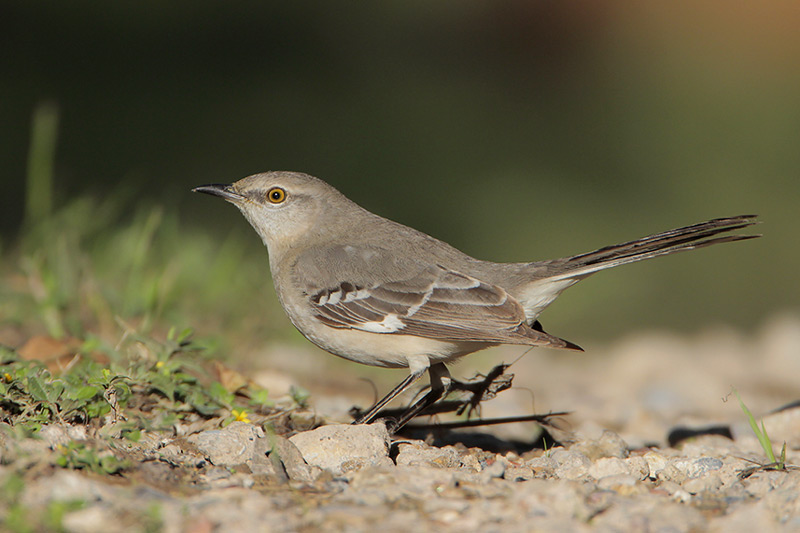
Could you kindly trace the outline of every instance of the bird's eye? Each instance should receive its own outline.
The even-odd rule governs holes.
[[[285,201],[287,196],[286,192],[283,188],[277,187],[273,187],[266,193],[266,198],[270,203],[275,204],[279,204]]]

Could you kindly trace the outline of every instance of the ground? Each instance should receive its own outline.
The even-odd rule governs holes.
[[[434,423],[465,417],[422,418],[406,433],[390,437],[383,424],[350,426],[347,408],[365,399],[349,392],[364,389],[356,365],[338,364],[305,380],[313,393],[302,392],[280,347],[268,350],[248,377],[211,360],[192,369],[199,355],[190,339],[173,332],[161,343],[139,338],[119,346],[120,358],[39,336],[20,349],[4,352],[2,456],[0,463],[3,529],[17,531],[280,531],[347,530],[424,531],[800,531],[800,459],[800,409],[796,405],[800,367],[800,318],[789,315],[775,317],[748,336],[725,328],[709,328],[693,336],[642,332],[577,355],[543,350],[526,354],[505,371],[514,375],[512,387],[480,405],[481,419],[569,411],[541,427],[533,422],[441,430]],[[519,358],[520,350],[499,348],[453,368],[459,377]],[[736,394],[764,426],[779,461],[782,443],[786,443],[784,468],[764,468],[769,461]],[[293,364],[301,366],[326,355],[301,349],[292,353]],[[268,401],[259,382],[271,386]]]

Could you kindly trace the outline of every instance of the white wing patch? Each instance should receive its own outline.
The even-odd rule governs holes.
[[[355,329],[359,329],[370,332],[377,333],[394,333],[402,329],[406,326],[397,315],[391,314],[385,317],[382,321],[378,322],[374,321],[362,323],[354,326]]]

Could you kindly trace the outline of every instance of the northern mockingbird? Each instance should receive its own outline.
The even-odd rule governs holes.
[[[279,299],[291,322],[307,339],[328,352],[359,363],[384,367],[408,367],[411,374],[354,423],[370,423],[384,406],[429,370],[432,392],[412,406],[394,426],[395,430],[446,393],[451,381],[445,364],[465,355],[494,345],[511,344],[580,350],[579,346],[544,332],[536,317],[566,288],[597,271],[674,252],[756,237],[752,235],[720,235],[756,223],[754,214],[716,219],[570,257],[525,263],[500,263],[478,260],[433,237],[365,210],[320,179],[298,172],[268,172],[250,176],[229,185],[211,184],[192,190],[218,196],[237,206],[267,246],[273,282]]]

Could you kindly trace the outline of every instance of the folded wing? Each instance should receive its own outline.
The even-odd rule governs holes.
[[[308,296],[316,317],[330,327],[356,329],[375,333],[412,335],[452,342],[473,342],[495,344],[541,345],[559,348],[580,349],[573,344],[529,327],[522,306],[502,288],[461,273],[438,266],[426,269],[409,279],[365,286],[345,281],[333,287],[322,289]]]

